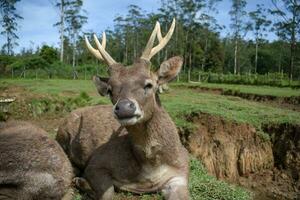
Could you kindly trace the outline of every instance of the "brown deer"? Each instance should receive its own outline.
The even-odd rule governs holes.
[[[173,20],[171,27],[166,36],[162,37],[159,23],[157,22],[144,51],[141,57],[131,66],[125,67],[115,61],[105,50],[106,41],[105,34],[102,35],[102,45],[94,34],[94,39],[98,49],[94,49],[85,37],[86,44],[90,52],[99,59],[105,61],[109,66],[109,78],[94,77],[93,80],[100,95],[110,97],[113,106],[100,106],[90,107],[74,111],[63,123],[58,132],[57,139],[66,151],[74,164],[79,168],[84,169],[83,178],[75,178],[76,185],[86,191],[96,199],[112,199],[114,194],[114,187],[130,192],[139,193],[162,191],[165,198],[172,200],[180,199],[184,200],[189,199],[188,184],[188,153],[181,143],[175,125],[170,117],[161,105],[157,93],[159,86],[170,81],[176,77],[180,70],[183,62],[181,57],[174,57],[162,63],[158,71],[150,72],[151,64],[150,59],[166,45],[172,36],[175,26],[175,20]],[[156,36],[159,41],[158,45],[153,47]]]
[[[24,122],[11,122],[3,123],[0,123],[0,200],[62,200],[72,200],[72,190],[70,189],[73,176],[72,167],[67,157],[62,149],[57,142],[49,138],[44,130]]]

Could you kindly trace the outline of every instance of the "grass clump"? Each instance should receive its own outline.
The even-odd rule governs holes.
[[[189,187],[192,200],[250,200],[251,196],[249,192],[241,188],[236,186],[230,185],[222,181],[218,180],[214,177],[208,175],[206,171],[200,162],[193,157],[190,162],[190,180]]]

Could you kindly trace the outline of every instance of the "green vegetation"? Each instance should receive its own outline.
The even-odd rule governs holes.
[[[173,89],[171,84],[171,91],[160,96],[164,106],[179,126],[190,126],[191,124],[185,120],[185,116],[193,112],[203,112],[223,117],[229,120],[251,124],[258,128],[264,123],[277,122],[283,122],[300,123],[300,114],[299,112],[278,108],[271,106],[245,100],[235,97],[201,93],[192,89],[177,87]],[[0,82],[3,85],[12,85],[23,86],[37,94],[47,94],[64,97],[75,97],[80,95],[80,93],[85,92],[90,98],[90,104],[95,104],[99,103],[104,104],[109,104],[110,102],[108,98],[102,97],[98,94],[91,81],[77,80],[21,80],[23,79],[13,80],[6,79]],[[281,96],[299,95],[299,90],[287,88],[280,88],[264,86],[223,85],[219,84],[204,84],[205,86],[210,87],[225,88],[232,89],[236,88],[241,91],[246,92],[251,92],[257,94],[265,94]],[[179,86],[175,82],[173,86]]]
[[[206,171],[199,161],[193,158],[190,161],[190,181],[189,185],[192,199],[195,200],[221,200],[219,199],[226,200],[246,200],[250,199],[250,194],[241,188],[230,185],[222,181],[220,181],[213,177],[208,175]]]
[[[126,13],[116,13],[113,23],[106,32],[107,36],[107,51],[115,60],[126,65],[132,64],[143,50],[155,25],[156,21],[160,21],[162,34],[164,37],[173,18],[176,18],[176,28],[173,37],[163,51],[152,59],[153,66],[158,67],[164,58],[174,55],[180,55],[184,57],[183,78],[192,81],[198,80],[198,72],[204,73],[202,78],[208,78],[207,82],[246,84],[263,84],[283,86],[288,85],[294,80],[300,79],[299,23],[300,10],[299,5],[294,3],[294,0],[284,0],[272,1],[272,6],[260,4],[255,7],[252,2],[244,0],[231,0],[226,2],[229,9],[228,16],[231,22],[226,29],[215,17],[222,5],[220,0],[160,0],[157,10],[147,12],[137,5],[132,4],[127,7]],[[85,47],[84,36],[85,34],[94,46],[92,34],[82,29],[84,24],[89,22],[87,15],[83,9],[85,2],[81,0],[59,0],[54,3],[60,20],[55,24],[60,34],[60,48],[52,47],[45,44],[38,47],[27,46],[21,50],[18,55],[14,55],[14,48],[19,37],[16,32],[18,21],[22,17],[17,14],[15,5],[19,0],[12,1],[2,0],[3,19],[1,25],[3,29],[1,33],[6,39],[1,53],[8,56],[0,56],[0,70],[2,77],[20,77],[25,77],[74,78],[85,78],[92,74],[101,74],[98,68],[101,66]],[[267,36],[270,31],[277,36],[271,42]],[[244,37],[250,32],[250,37]],[[96,32],[97,37],[102,35]]]
[[[175,83],[171,85],[173,85],[177,87],[180,86],[184,86],[188,87],[193,86],[201,88],[202,88],[223,89],[224,91],[229,90],[236,91],[242,93],[254,94],[261,95],[268,95],[280,97],[300,96],[300,89],[293,89],[289,87],[282,88],[282,87],[262,86],[243,85],[233,84],[227,84],[207,83]]]
[[[171,92],[161,96],[163,104],[175,121],[177,125],[191,127],[192,124],[188,123],[184,118],[191,113],[196,112],[202,112],[223,117],[225,119],[242,123],[246,123],[254,125],[259,130],[262,124],[271,122],[278,123],[285,122],[296,123],[300,123],[300,113],[295,111],[288,110],[266,105],[241,99],[237,97],[225,96],[210,94],[199,93],[192,89],[181,88],[177,88],[172,90]]]

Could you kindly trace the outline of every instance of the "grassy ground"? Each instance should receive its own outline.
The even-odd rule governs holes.
[[[276,108],[270,105],[266,105],[241,99],[241,98],[213,94],[199,93],[194,90],[180,87],[171,87],[171,89],[168,93],[161,95],[162,103],[175,121],[177,125],[192,128],[193,124],[187,122],[185,116],[193,112],[203,112],[224,117],[229,120],[251,124],[258,128],[264,123],[277,122],[281,122],[300,123],[300,112],[293,111],[281,108]],[[67,111],[78,106],[83,106],[87,104],[106,104],[111,103],[107,98],[101,97],[97,94],[96,90],[91,81],[75,80],[16,80],[2,79],[0,82],[0,89],[2,87],[15,85],[24,87],[28,89],[30,93],[47,95],[55,97],[56,99],[72,98],[76,100],[69,100],[63,104],[65,106],[75,102],[75,107],[71,106]],[[192,159],[191,164],[190,189],[192,198],[197,200],[204,199],[249,199],[249,193],[242,189],[234,186],[229,185],[210,176],[206,172],[199,161]],[[220,87],[224,88],[235,87],[241,91],[258,93],[263,94],[274,94],[284,96],[293,96],[300,95],[299,90],[294,90],[287,88],[277,88],[257,86],[243,86],[231,85],[209,84],[210,87]],[[126,199],[161,199],[160,195],[156,195],[152,196],[146,195],[139,197],[129,194],[120,194],[117,199],[122,199],[122,195]],[[48,106],[52,101],[43,103],[44,100],[38,99],[31,102],[32,106],[36,104],[39,109],[41,104],[45,106],[45,110],[49,110]],[[77,200],[82,199],[78,195]],[[41,113],[44,111],[37,110]],[[84,94],[82,92],[86,93],[88,97]]]
[[[296,96],[300,96],[300,89],[294,89],[287,87],[282,88],[282,87],[261,86],[249,85],[226,84],[209,83],[175,83],[172,85],[177,86],[196,86],[208,88],[229,90],[238,91],[242,93],[246,93],[262,95],[268,95],[282,97]]]
[[[256,102],[249,101],[236,97],[211,94],[197,92],[191,89],[179,87],[172,87],[173,86],[178,86],[177,82],[171,85],[171,90],[165,94],[161,95],[162,102],[165,107],[179,126],[192,126],[185,120],[185,116],[193,112],[203,112],[223,117],[229,120],[251,124],[258,128],[263,124],[272,122],[275,123],[285,122],[296,123],[300,123],[300,113],[298,112],[286,109],[274,107],[274,105],[267,105]],[[14,85],[23,86],[30,89],[34,93],[50,94],[55,96],[72,97],[80,95],[83,92],[87,93],[91,98],[91,104],[101,103],[102,104],[109,104],[110,102],[108,98],[99,96],[91,80],[40,80],[6,79],[4,80],[0,80],[0,85]],[[208,87],[232,89],[236,88],[244,92],[250,93],[283,96],[295,96],[300,95],[300,89],[282,88],[266,86],[255,86],[216,84],[203,84],[203,86]],[[184,83],[179,84],[182,86],[187,85]]]

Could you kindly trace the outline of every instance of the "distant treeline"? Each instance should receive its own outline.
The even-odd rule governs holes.
[[[245,12],[246,0],[231,0],[231,9],[229,13],[231,19],[230,32],[226,37],[221,37],[219,33],[225,30],[214,17],[218,11],[217,6],[222,0],[161,0],[161,5],[159,11],[147,13],[135,5],[129,5],[127,15],[115,17],[113,29],[106,30],[107,40],[107,50],[115,60],[126,65],[132,63],[134,59],[140,56],[156,21],[160,22],[163,35],[168,30],[173,18],[177,21],[173,37],[165,49],[152,58],[153,67],[156,68],[166,58],[175,55],[182,55],[185,61],[182,72],[182,80],[197,80],[201,74],[218,74],[224,79],[225,75],[239,77],[244,76],[255,77],[255,75],[266,75],[266,77],[278,77],[280,81],[289,79],[300,80],[300,41],[300,8],[299,1],[289,0],[269,0],[273,7],[267,9],[263,4],[257,5],[256,9],[250,12]],[[34,77],[89,78],[93,74],[101,74],[106,73],[106,66],[94,58],[85,47],[83,36],[87,35],[94,46],[92,33],[96,33],[101,41],[101,33],[97,31],[82,32],[82,27],[88,20],[81,8],[83,4],[82,0],[65,0],[58,1],[54,4],[60,12],[61,17],[59,22],[55,25],[59,27],[62,42],[60,48],[55,48],[45,45],[37,49],[25,48],[17,55],[13,55],[11,47],[8,52],[7,44],[2,50],[2,55],[0,59],[0,72],[3,77]],[[268,41],[266,35],[270,32],[276,33],[277,37],[276,41]],[[254,35],[253,40],[247,40],[246,34]],[[218,81],[223,80],[218,77]]]

